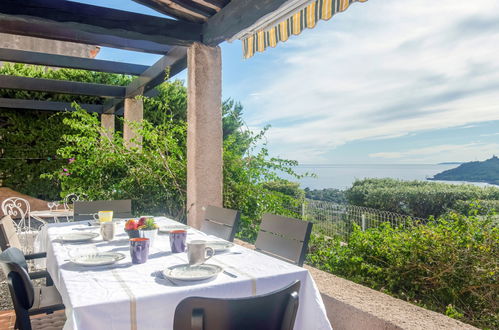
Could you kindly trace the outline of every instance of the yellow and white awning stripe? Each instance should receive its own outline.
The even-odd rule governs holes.
[[[284,42],[288,40],[291,35],[298,35],[306,28],[314,28],[318,20],[328,20],[337,13],[344,11],[349,7],[351,3],[358,2],[365,2],[368,0],[316,0],[286,19],[279,23],[269,28],[258,31],[242,38],[244,58],[249,58],[253,56],[255,52],[262,52],[268,47],[275,47],[278,42]]]

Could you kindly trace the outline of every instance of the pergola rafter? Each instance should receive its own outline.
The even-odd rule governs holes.
[[[44,53],[12,49],[0,48],[0,61],[2,61],[40,65],[52,67],[65,68],[80,69],[100,72],[104,72],[131,75],[140,75],[149,68],[148,66],[136,64],[94,59]]]
[[[38,100],[11,99],[7,98],[0,98],[0,108],[16,109],[23,110],[51,111],[75,111],[76,109],[72,107],[71,103],[67,102],[46,101]],[[81,104],[79,105],[88,112],[92,112],[103,113],[103,106],[99,104]]]
[[[121,98],[125,97],[126,87],[102,84],[90,83],[50,79],[36,78],[6,75],[0,75],[0,88],[45,92],[67,94],[83,95],[101,97],[108,97]]]

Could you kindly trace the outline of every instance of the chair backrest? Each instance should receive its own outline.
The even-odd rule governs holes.
[[[70,193],[64,197],[63,202],[64,208],[65,210],[69,210],[74,203],[74,202],[79,201],[83,201],[87,199],[87,198],[86,194],[82,193]]]
[[[201,225],[201,231],[207,234],[216,236],[226,240],[232,242],[236,233],[240,218],[240,212],[235,210],[219,207],[211,206],[207,206],[206,208],[204,220]]]
[[[0,253],[0,265],[2,268],[8,281],[10,291],[17,314],[20,308],[26,310],[33,306],[35,296],[33,284],[28,274],[26,262],[22,251],[14,247],[12,247]]]
[[[29,202],[25,199],[18,197],[11,197],[4,200],[1,205],[1,208],[4,215],[9,215],[13,219],[19,220],[19,226],[24,226],[29,219],[30,215],[30,206]]]
[[[131,200],[110,200],[108,201],[75,201],[73,205],[74,207],[74,220],[77,221],[90,220],[94,219],[93,215],[100,211],[113,211],[113,218],[128,218],[132,217],[131,208]]]
[[[286,261],[302,266],[307,253],[308,245],[313,223],[309,222],[270,214],[265,214],[262,219],[259,232],[255,244],[255,248],[260,251]]]
[[[19,249],[22,249],[21,243],[15,229],[15,224],[10,216],[6,215],[0,219],[0,250],[3,251],[11,247],[15,247]]]
[[[293,329],[294,324],[299,303],[299,299],[298,295],[300,287],[300,281],[296,281],[283,289],[264,295],[235,299],[229,299],[194,297],[189,297],[183,300],[177,305],[174,317],[174,329],[191,330],[224,330],[232,329],[285,330],[289,330]]]

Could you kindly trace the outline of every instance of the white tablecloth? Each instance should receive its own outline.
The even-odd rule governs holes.
[[[172,329],[175,308],[182,299],[191,296],[198,296],[224,298],[234,298],[265,294],[284,287],[296,280],[301,280],[299,308],[294,329],[331,329],[319,291],[307,270],[246,248],[236,245],[230,252],[218,254],[207,262],[220,265],[238,278],[234,278],[222,273],[213,281],[182,286],[175,285],[169,281],[157,276],[157,272],[171,266],[187,262],[186,253],[172,254],[170,250],[168,235],[160,234],[151,248],[148,263],[137,265],[131,264],[128,239],[127,235],[118,227],[119,235],[111,242],[103,241],[100,236],[87,244],[63,243],[57,238],[63,233],[88,227],[86,222],[78,223],[51,224],[42,234],[47,243],[47,268],[66,306],[67,321],[64,329],[94,330],[103,329],[109,330],[140,329]],[[68,259],[76,251],[83,251],[93,245],[101,251],[112,251],[125,253],[126,258],[114,265],[97,267],[82,267],[71,263]],[[187,240],[198,239],[214,239],[194,229],[189,229]],[[155,218],[159,224],[177,224],[172,220],[165,218]]]

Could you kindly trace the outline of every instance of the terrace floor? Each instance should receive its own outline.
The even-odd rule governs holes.
[[[15,317],[14,311],[10,310],[6,310],[8,311],[0,311],[0,330],[10,330],[14,329]]]

